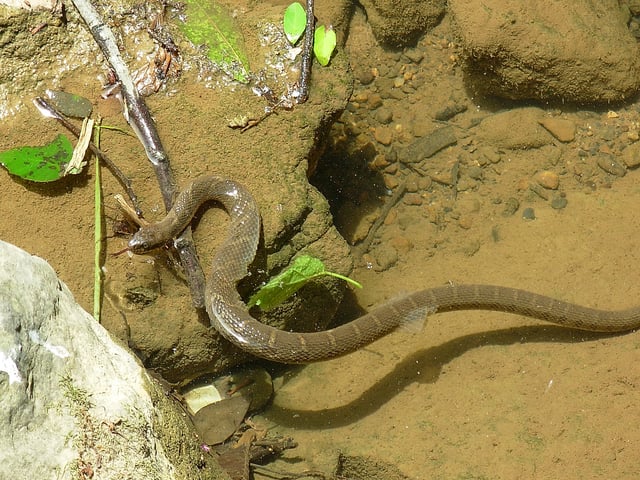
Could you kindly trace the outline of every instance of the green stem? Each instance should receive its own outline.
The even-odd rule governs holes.
[[[363,286],[358,282],[350,278],[337,273],[328,271],[324,271],[309,278],[314,278],[319,277],[323,275],[326,275],[334,277],[342,280],[348,283],[357,288],[363,288]]]
[[[100,324],[102,299],[102,272],[101,263],[103,242],[102,241],[102,202],[100,162],[96,156],[95,163],[94,209],[94,294],[93,315],[95,320]],[[94,132],[96,146],[100,144],[100,129],[98,128]],[[99,118],[97,123],[98,125],[100,121]]]

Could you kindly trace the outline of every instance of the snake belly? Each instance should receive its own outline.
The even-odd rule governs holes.
[[[421,315],[460,310],[486,310],[506,312],[539,319],[569,328],[600,332],[624,332],[640,327],[640,307],[616,311],[599,310],[569,303],[520,289],[480,284],[476,285],[455,285],[431,288],[412,293],[387,303],[350,322],[335,328],[319,332],[303,333],[285,331],[260,323],[250,315],[237,290],[237,283],[248,274],[248,267],[255,257],[260,233],[260,215],[256,202],[248,190],[237,182],[217,176],[203,176],[194,180],[181,192],[169,213],[160,222],[141,228],[129,242],[129,249],[135,253],[141,253],[164,244],[176,237],[190,222],[197,209],[206,201],[217,201],[225,208],[231,219],[229,233],[215,255],[205,289],[206,308],[212,326],[229,341],[250,354],[275,362],[300,364],[326,360],[353,352],[388,334],[404,323]]]

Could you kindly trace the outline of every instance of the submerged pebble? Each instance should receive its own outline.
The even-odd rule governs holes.
[[[525,220],[529,221],[531,220],[535,220],[536,216],[535,215],[534,209],[530,207],[528,207],[523,210],[522,217]]]
[[[52,103],[59,112],[66,116],[77,118],[84,118],[90,116],[93,108],[91,102],[87,99],[81,96],[62,91],[46,90],[46,94]]]

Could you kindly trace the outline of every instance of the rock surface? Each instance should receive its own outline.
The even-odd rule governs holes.
[[[367,17],[376,38],[383,44],[395,47],[405,46],[415,42],[420,35],[430,28],[436,25],[444,13],[446,3],[442,0],[362,0],[360,3],[366,11]]]
[[[205,459],[191,430],[184,422],[180,410],[159,393],[136,358],[128,351],[113,341],[104,328],[76,304],[70,292],[46,262],[0,240],[0,435],[5,446],[0,449],[0,478],[113,479],[136,478],[161,479],[210,479],[227,477],[219,473],[212,459]]]
[[[518,0],[505,0],[498,2],[487,0],[450,0],[449,5],[453,20],[453,27],[465,53],[465,69],[473,89],[482,94],[512,99],[562,100],[572,102],[614,102],[628,98],[640,89],[640,60],[637,43],[627,28],[628,12],[615,0],[592,2],[566,0],[522,2]]]

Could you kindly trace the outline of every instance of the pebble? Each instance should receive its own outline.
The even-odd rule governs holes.
[[[514,215],[517,211],[519,209],[520,205],[519,201],[514,197],[509,197],[505,202],[504,208],[502,212],[502,216],[504,217],[508,217]]]
[[[405,56],[411,61],[416,64],[421,62],[424,57],[424,55],[423,51],[417,48],[409,48],[404,51],[404,56]]]
[[[522,217],[523,219],[528,221],[535,220],[536,216],[533,208],[528,207],[523,210]]]
[[[373,71],[369,68],[359,68],[355,72],[359,82],[363,85],[368,85],[374,81],[375,77]]]
[[[381,106],[383,103],[381,96],[377,93],[373,93],[368,97],[367,104],[369,108],[369,109],[373,110]]]
[[[541,186],[548,189],[555,190],[559,187],[559,176],[554,172],[547,170],[542,171],[538,172],[534,175],[534,181]]]
[[[614,175],[618,177],[623,177],[626,173],[626,168],[622,165],[617,162],[612,156],[608,155],[599,155],[597,158],[597,164],[601,169],[610,174]]]
[[[627,168],[635,168],[640,166],[640,144],[635,143],[629,146],[623,150],[622,155],[622,159]]]
[[[393,114],[391,110],[385,107],[381,107],[376,111],[375,118],[379,123],[385,124],[389,124],[393,119]]]
[[[407,176],[405,186],[407,192],[416,193],[419,189],[418,180],[419,180],[418,176],[416,174],[412,173]]]
[[[393,130],[388,127],[379,126],[375,128],[374,133],[374,137],[376,141],[383,145],[390,145],[392,141],[393,137]]]
[[[441,184],[448,185],[453,185],[453,180],[452,173],[449,169],[449,171],[437,172],[430,174],[430,176],[432,180]]]
[[[395,248],[398,253],[404,254],[408,253],[413,247],[413,243],[410,240],[403,236],[395,236],[389,242],[391,246]]]
[[[387,270],[396,264],[398,260],[398,253],[396,249],[391,246],[384,245],[384,247],[378,248],[374,251],[375,263],[376,263],[373,268],[377,271],[383,271]]]
[[[570,142],[575,139],[576,127],[575,123],[573,121],[559,118],[550,117],[548,118],[544,118],[538,122],[558,140],[562,142]]]
[[[385,175],[384,177],[384,181],[386,188],[391,189],[395,189],[399,184],[399,182],[395,176],[389,175]]]
[[[472,166],[468,168],[467,172],[466,172],[469,177],[475,180],[482,180],[483,176],[483,171],[481,167],[476,166]]]
[[[466,230],[470,229],[473,225],[473,220],[472,216],[468,215],[463,215],[459,218],[458,223],[458,225],[462,228]]]
[[[555,209],[562,209],[566,207],[568,203],[567,199],[564,196],[560,195],[555,195],[551,202],[551,207]]]
[[[422,197],[417,193],[407,193],[404,195],[403,202],[407,205],[422,205],[423,201]]]

